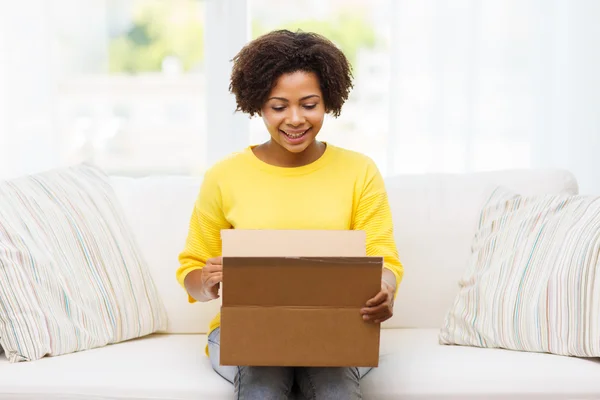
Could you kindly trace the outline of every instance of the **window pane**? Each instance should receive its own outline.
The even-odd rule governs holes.
[[[386,160],[386,145],[389,121],[388,115],[389,99],[388,87],[389,75],[389,1],[381,0],[313,0],[309,1],[285,0],[252,0],[251,4],[252,38],[256,37],[271,30],[285,28],[294,31],[298,29],[320,33],[336,43],[345,53],[353,66],[354,88],[340,115],[337,119],[328,116],[319,137],[336,145],[363,152],[374,158],[384,173]],[[261,118],[252,118],[250,142],[257,143],[268,139],[267,133]]]
[[[53,16],[59,27],[55,39],[59,50],[55,58],[60,62],[58,67],[56,116],[58,150],[63,163],[86,161],[94,162],[111,174],[144,175],[152,173],[187,174],[198,172],[204,168],[205,119],[204,46],[204,3],[196,0],[173,0],[93,1],[79,2],[62,0],[62,9],[53,12]]]

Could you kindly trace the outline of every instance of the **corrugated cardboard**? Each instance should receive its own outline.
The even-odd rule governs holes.
[[[381,289],[382,257],[366,257],[364,231],[282,231],[260,230],[226,230],[222,232],[223,254],[223,279],[221,321],[221,350],[220,359],[222,365],[283,366],[378,366],[380,325],[363,321],[359,312],[365,303]]]

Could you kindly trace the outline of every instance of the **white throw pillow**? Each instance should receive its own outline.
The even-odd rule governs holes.
[[[520,196],[498,187],[487,202],[481,213],[478,229],[473,242],[470,264],[459,283],[459,293],[447,315],[439,336],[440,343],[547,353],[583,357],[600,357],[600,197],[563,195]]]
[[[80,165],[0,182],[0,342],[10,362],[29,361],[94,348],[135,338],[167,329],[167,315],[148,270],[123,215],[107,176],[93,166]]]

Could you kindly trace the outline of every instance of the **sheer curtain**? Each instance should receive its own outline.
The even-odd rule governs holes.
[[[568,168],[577,174],[583,190],[600,193],[600,162],[596,155],[600,149],[600,51],[600,2],[593,0],[513,0],[491,1],[469,0],[402,0],[391,2],[393,19],[391,41],[391,94],[390,131],[387,158],[388,173],[463,172],[511,168],[549,167],[554,168]]]
[[[352,54],[355,70],[355,88],[340,119],[329,121],[322,136],[340,145],[359,150],[373,157],[385,175],[423,173],[457,173],[512,168],[567,168],[576,174],[583,192],[600,193],[600,50],[600,0],[234,0],[85,0],[25,0],[0,4],[0,178],[88,159],[115,173],[138,175],[161,173],[197,174],[221,156],[266,138],[261,121],[233,114],[233,99],[227,92],[229,60],[240,46],[264,30],[282,27],[319,30],[332,36],[337,43]],[[113,43],[120,34],[139,40],[140,28],[133,24],[135,13],[149,6],[165,7],[165,35],[176,32],[192,9],[197,14],[191,26],[169,51],[154,70],[120,74],[110,71]],[[183,68],[203,42],[196,64],[187,69]],[[172,54],[183,44],[189,44],[175,58]]]
[[[52,45],[48,32],[51,28],[46,17],[49,9],[43,1],[21,1],[0,4],[0,177],[31,171],[54,165],[56,160],[54,148],[55,140],[51,130],[53,115],[52,111],[53,91],[51,84],[55,70],[49,61]],[[15,18],[16,15],[24,15],[26,19]]]

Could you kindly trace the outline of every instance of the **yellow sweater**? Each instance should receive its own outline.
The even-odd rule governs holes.
[[[395,274],[398,288],[402,279],[403,271],[394,240],[391,213],[383,180],[374,162],[365,155],[328,144],[324,153],[317,161],[305,166],[290,168],[271,166],[257,158],[250,147],[219,162],[207,171],[194,206],[184,249],[179,257],[180,265],[175,275],[182,286],[187,273],[204,267],[207,259],[221,255],[220,230],[229,228],[246,229],[276,229],[365,230],[368,256],[383,256],[385,266]],[[220,325],[220,313],[210,322],[209,333]],[[189,302],[196,301],[188,296]]]

